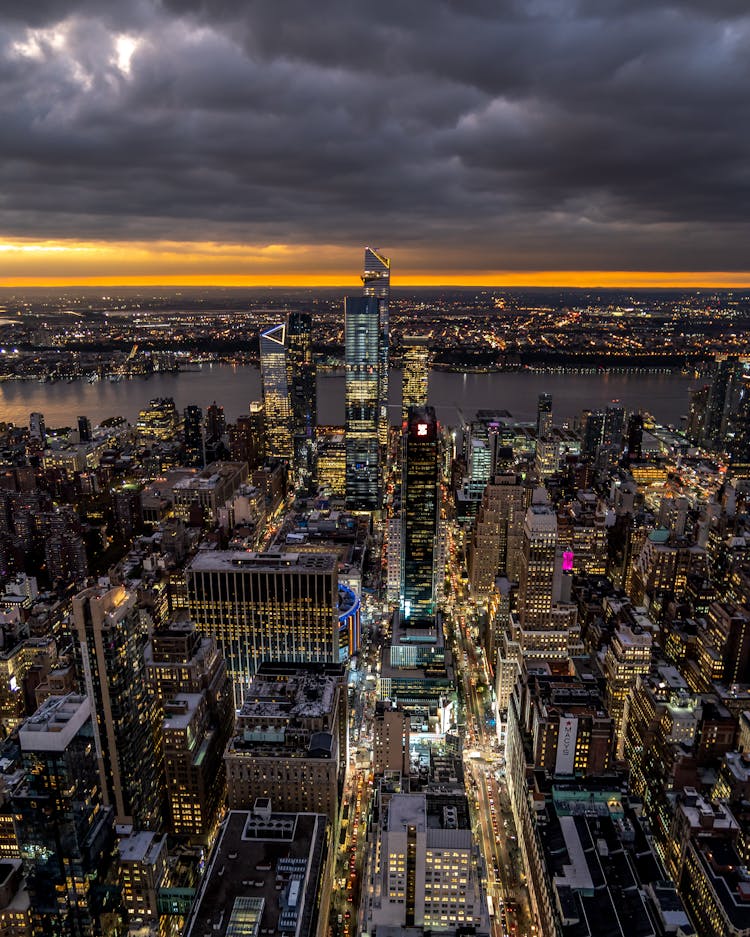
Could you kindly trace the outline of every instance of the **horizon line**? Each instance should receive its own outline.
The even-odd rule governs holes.
[[[455,274],[451,276],[407,275],[395,277],[391,288],[483,288],[616,289],[727,289],[750,288],[750,271],[737,272],[721,271],[688,271],[556,270],[535,270],[531,271],[486,271],[480,276]],[[262,277],[249,275],[97,276],[62,277],[58,275],[25,277],[0,277],[0,289],[87,288],[123,288],[156,287],[173,289],[203,287],[207,288],[302,289],[357,289],[345,274],[332,275],[298,276],[283,274]]]

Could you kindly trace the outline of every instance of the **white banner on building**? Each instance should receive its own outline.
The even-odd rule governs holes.
[[[574,768],[578,723],[578,719],[574,717],[567,717],[560,720],[560,724],[556,756],[555,773],[561,775],[569,775],[574,773]]]

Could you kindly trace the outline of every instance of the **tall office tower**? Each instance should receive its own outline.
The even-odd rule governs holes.
[[[212,841],[222,812],[226,787],[226,773],[223,759],[224,749],[234,727],[234,698],[225,663],[213,638],[201,636],[189,620],[178,620],[154,632],[145,652],[146,668],[149,685],[161,708],[166,788],[170,819],[170,833],[195,844],[206,845]]]
[[[490,934],[490,925],[486,903],[478,875],[478,851],[473,840],[465,796],[458,793],[448,798],[423,793],[407,794],[396,793],[390,799],[387,810],[381,812],[382,827],[375,831],[373,883],[366,896],[364,930],[369,934],[422,933],[435,935]]]
[[[44,416],[41,412],[33,412],[30,414],[29,425],[29,432],[31,437],[40,441],[43,446],[46,444],[46,432]]]
[[[161,827],[164,802],[163,761],[159,727],[159,710],[147,684],[144,655],[147,638],[146,627],[136,606],[136,595],[119,586],[111,589],[97,587],[84,590],[73,599],[74,642],[79,671],[92,705],[94,740],[105,804],[115,806],[116,823],[132,825],[140,829],[158,831]]]
[[[542,631],[550,626],[553,597],[557,543],[557,515],[552,506],[546,503],[534,503],[527,509],[523,530],[520,571],[519,578],[518,614],[521,627],[532,631]]]
[[[617,459],[621,455],[625,423],[624,408],[618,404],[611,404],[606,407],[605,414],[602,440],[602,444],[609,454],[611,459]]]
[[[260,334],[260,352],[261,374],[266,427],[266,443],[267,455],[273,458],[290,461],[293,457],[292,424],[292,415],[287,372],[287,327],[284,323],[271,327]]]
[[[202,468],[205,464],[205,457],[203,431],[203,416],[201,408],[195,405],[188,405],[184,411],[184,431],[185,465]]]
[[[638,676],[650,672],[653,640],[650,633],[637,626],[623,622],[618,625],[608,644],[604,660],[604,671],[606,678],[606,708],[614,722],[619,757],[623,757],[625,731],[624,720],[626,701],[636,684]]]
[[[338,560],[334,554],[263,553],[215,551],[199,551],[186,570],[189,614],[199,629],[216,638],[234,684],[235,706],[240,707],[253,675],[264,660],[339,662],[348,655],[348,634],[345,649],[340,645],[338,611]]]
[[[113,812],[103,801],[92,734],[91,706],[88,697],[70,694],[63,697],[51,697],[21,727],[18,734],[25,776],[21,786],[14,791],[12,800],[19,845],[27,876],[33,937],[84,937],[122,933],[123,929],[117,922],[120,908],[116,896],[118,875]]]
[[[264,461],[266,454],[266,423],[265,408],[263,400],[255,400],[250,402],[249,407],[249,414],[252,425],[253,438],[257,440],[260,461]]]
[[[238,416],[235,424],[229,424],[230,457],[232,461],[245,463],[251,471],[256,469],[262,462],[265,448],[262,420],[254,419],[252,414]],[[260,432],[257,431],[260,422]],[[260,404],[262,418],[262,404]]]
[[[427,405],[430,355],[429,346],[429,338],[425,336],[404,335],[402,341],[403,356],[402,413],[402,420],[407,421],[409,407],[423,407]]]
[[[512,631],[517,637],[519,648],[525,658],[566,660],[572,653],[579,652],[580,630],[577,626],[577,608],[569,600],[571,577],[562,571],[562,552],[558,546],[557,514],[548,503],[533,503],[527,510],[524,524],[519,581],[518,618],[512,620]]]
[[[631,460],[642,460],[643,424],[643,415],[640,413],[631,413],[628,418],[627,425],[627,442],[628,458]]]
[[[291,399],[292,425],[295,459],[295,463],[299,471],[309,474],[312,470],[314,430],[317,424],[316,368],[312,352],[312,318],[309,313],[295,312],[288,316],[288,344],[287,361],[289,373],[288,378]]]
[[[378,434],[380,446],[386,448],[388,441],[389,420],[388,415],[389,353],[389,308],[390,286],[390,259],[380,254],[378,250],[367,247],[364,253],[364,271],[362,277],[365,297],[373,297],[379,300],[378,372]]]
[[[347,297],[345,301],[346,417],[346,506],[349,511],[377,511],[380,507],[381,495],[380,448],[379,438],[380,362],[379,356],[382,300],[374,296]]]
[[[553,422],[552,403],[552,398],[551,394],[543,393],[538,396],[537,417],[537,439],[547,439],[551,434]]]
[[[174,399],[170,397],[164,398],[152,398],[146,407],[140,410],[136,426],[136,434],[141,441],[148,442],[153,440],[172,441],[179,426],[179,417],[175,405]]]
[[[344,497],[346,493],[346,443],[344,426],[324,426],[316,428],[316,459],[317,481],[319,491],[326,496],[333,496]]]
[[[79,441],[83,443],[92,441],[92,429],[90,419],[86,416],[77,416],[77,424],[79,436]]]
[[[440,504],[438,437],[438,425],[433,407],[410,407],[402,444],[402,482],[401,593],[400,600],[401,612],[404,619],[432,618],[435,614],[436,596],[436,561]]]
[[[690,404],[686,430],[686,435],[692,444],[702,444],[705,440],[705,430],[706,410],[711,388],[708,383],[698,388],[689,391]]]
[[[705,412],[702,443],[709,446],[716,446],[721,439],[726,428],[726,415],[729,408],[731,397],[732,374],[737,359],[721,355],[716,357]]]
[[[733,371],[731,407],[728,414],[726,429],[724,435],[724,446],[730,457],[733,477],[750,478],[750,363],[743,361],[736,364]]]
[[[604,432],[605,414],[600,410],[584,412],[585,419],[582,424],[582,430],[583,436],[581,448],[581,454],[592,458],[596,456],[601,445]]]
[[[116,523],[125,540],[130,540],[136,534],[141,532],[143,528],[143,511],[141,497],[144,488],[140,483],[132,481],[123,484],[111,490],[113,511]]]
[[[497,476],[486,486],[468,550],[468,567],[470,584],[473,597],[484,600],[492,593],[497,575],[505,576],[511,581],[517,581],[519,573],[519,561],[525,512],[524,496],[525,490],[519,477],[513,474]]]
[[[226,421],[223,407],[219,405],[215,401],[207,408],[206,417],[206,435],[208,439],[215,440],[219,440],[224,434],[226,430]]]

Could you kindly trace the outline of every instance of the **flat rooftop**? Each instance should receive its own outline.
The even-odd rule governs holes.
[[[256,676],[246,691],[245,699],[239,714],[240,718],[248,720],[274,718],[320,717],[332,711],[337,687],[341,681],[337,676],[303,672],[288,676],[284,679],[269,680]]]
[[[291,933],[298,937],[308,937],[315,933],[317,910],[315,904],[321,870],[327,818],[317,814],[275,814],[266,800],[259,811],[230,811],[212,854],[209,867],[187,924],[184,937],[255,937],[259,934]]]
[[[247,571],[287,572],[291,574],[301,571],[308,572],[330,573],[337,571],[338,559],[334,554],[324,553],[267,552],[264,553],[238,551],[200,550],[188,566],[189,570],[200,572],[224,571],[241,573]]]

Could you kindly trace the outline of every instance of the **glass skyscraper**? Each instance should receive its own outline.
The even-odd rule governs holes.
[[[260,353],[262,386],[266,420],[266,450],[269,457],[290,461],[293,457],[292,422],[292,415],[288,381],[287,356],[286,323],[271,327],[260,334]]]
[[[438,427],[434,407],[410,407],[406,430],[403,436],[402,474],[401,613],[405,619],[431,619],[435,612],[435,575],[438,544],[439,481]]]
[[[374,511],[380,508],[380,455],[379,432],[381,309],[384,301],[374,296],[347,297],[345,301],[346,421],[346,507],[350,510]]]
[[[312,468],[314,428],[317,424],[316,370],[312,352],[312,318],[309,313],[293,312],[288,317],[288,340],[287,361],[290,396],[295,466],[302,474],[309,474]]]
[[[429,338],[425,336],[410,336],[404,335],[402,341],[402,363],[403,373],[402,396],[402,420],[407,420],[409,408],[416,406],[426,406],[428,393],[429,361]]]
[[[388,308],[390,291],[390,259],[385,257],[376,249],[366,247],[364,257],[364,270],[362,278],[364,287],[364,296],[380,299],[379,317],[378,362],[379,391],[378,396],[378,431],[379,443],[384,449],[387,445],[389,424],[388,415],[389,342],[389,312]]]

